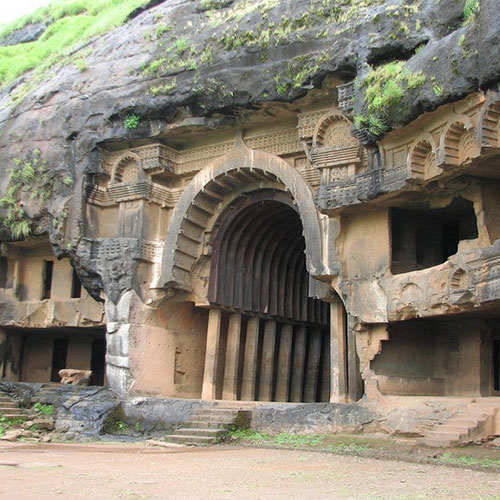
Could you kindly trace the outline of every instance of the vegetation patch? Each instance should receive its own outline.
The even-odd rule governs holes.
[[[4,435],[9,428],[13,428],[20,427],[24,423],[24,419],[16,419],[8,418],[3,415],[0,414],[0,437]]]
[[[404,61],[394,61],[377,68],[368,73],[364,78],[357,79],[355,83],[357,92],[363,96],[363,111],[355,116],[355,127],[375,138],[379,137],[391,129],[394,124],[402,122],[409,117],[410,109],[404,104],[404,98],[408,92],[424,85],[426,81],[426,75],[421,71],[413,73],[406,68]]]
[[[38,402],[33,405],[35,410],[42,414],[46,416],[51,416],[54,412],[54,405],[50,404],[43,404],[39,402]]]
[[[53,185],[45,164],[41,159],[39,150],[35,150],[29,160],[23,162],[18,158],[14,159],[14,165],[9,174],[9,181],[6,193],[0,200],[0,209],[4,209],[5,214],[1,219],[1,224],[8,232],[12,239],[17,240],[23,237],[28,237],[32,231],[32,223],[27,216],[23,208],[21,197],[23,193],[27,194],[40,202],[42,212],[52,195]]]
[[[14,22],[9,24],[0,31],[0,39],[4,38],[14,32],[30,24],[39,23],[45,23],[49,26],[37,41],[9,46],[0,47],[0,87],[4,86],[27,71],[35,69],[39,72],[44,72],[70,53],[71,49],[95,36],[100,35],[124,23],[133,11],[149,2],[148,0],[57,0],[52,2],[47,7],[42,7]],[[83,71],[87,67],[82,61],[77,63],[78,68]]]
[[[140,118],[138,115],[134,114],[129,114],[124,120],[124,127],[128,130],[134,130],[138,128],[140,123]]]
[[[466,0],[464,6],[464,12],[463,10],[464,18],[464,24],[468,24],[474,21],[475,17],[476,17],[480,10],[480,4],[479,0]]]

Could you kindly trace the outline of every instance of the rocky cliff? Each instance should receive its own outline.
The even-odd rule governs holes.
[[[106,141],[139,139],[159,136],[176,127],[204,125],[243,125],[250,111],[267,103],[290,102],[322,88],[328,75],[335,74],[346,82],[356,79],[355,124],[369,143],[390,130],[445,102],[456,100],[480,88],[496,87],[500,78],[500,11],[497,0],[466,1],[454,0],[170,0],[151,2],[132,15],[124,25],[82,44],[42,75],[35,72],[25,74],[0,92],[0,186],[5,214],[2,240],[48,232],[57,253],[70,255],[79,237],[79,209],[83,175],[96,169],[99,145]],[[45,26],[24,27],[36,34],[19,33],[4,45],[40,36]]]

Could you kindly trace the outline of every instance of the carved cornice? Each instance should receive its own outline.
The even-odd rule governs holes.
[[[437,180],[463,173],[472,172],[482,155],[500,154],[500,94],[491,92],[485,97],[481,92],[453,105],[448,105],[419,119],[414,123],[391,134],[379,143],[381,165],[371,171],[349,174],[347,179],[332,178],[328,179],[323,178],[317,197],[319,209],[326,212],[345,206],[359,203],[376,198],[386,193],[401,190],[411,190]],[[318,161],[324,161],[321,156]]]

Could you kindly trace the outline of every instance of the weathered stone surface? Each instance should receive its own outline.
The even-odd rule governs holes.
[[[7,36],[0,39],[0,46],[7,46],[14,45],[22,43],[32,42],[38,39],[44,32],[47,28],[46,24],[42,22],[33,24],[29,24],[24,27],[20,29],[16,30]]]
[[[279,3],[262,2],[253,9],[242,0],[232,3],[227,8],[209,11],[211,16],[229,15],[228,20],[214,28],[197,2],[176,0],[163,3],[135,17],[124,26],[85,46],[90,52],[87,69],[81,75],[71,66],[62,67],[53,78],[40,83],[16,108],[8,107],[8,93],[13,87],[4,90],[0,97],[3,107],[0,117],[0,152],[3,168],[8,168],[13,158],[23,156],[39,146],[47,163],[56,175],[70,172],[75,176],[74,193],[79,193],[83,173],[96,171],[97,145],[101,141],[158,135],[168,127],[172,117],[209,116],[216,110],[250,106],[257,102],[295,99],[313,88],[319,88],[326,75],[336,72],[348,80],[363,72],[368,65],[393,58],[407,58],[419,46],[428,41],[426,48],[410,58],[408,65],[412,71],[432,67],[424,92],[409,95],[412,109],[409,118],[421,111],[458,98],[478,87],[492,84],[498,76],[498,36],[496,29],[499,14],[494,0],[482,2],[479,22],[447,33],[461,24],[462,4],[451,0],[428,0],[410,3],[398,1],[388,10],[385,2],[376,2],[373,6],[360,8],[343,22],[340,9],[347,11],[352,7],[329,4],[322,10],[314,1],[306,0]],[[176,88],[168,95],[152,95],[150,88],[163,86],[172,80],[167,70],[161,76],[143,73],[139,68],[164,54],[163,40],[189,35],[199,54],[208,45],[212,46],[214,63],[199,64],[197,70],[179,68],[170,72],[176,79]],[[281,23],[284,11],[289,16],[292,28],[289,34],[266,47],[253,42],[245,26],[258,27],[258,31],[269,29],[268,25]],[[303,82],[295,86],[290,61],[301,57],[310,58],[316,62]],[[47,210],[51,218],[60,214],[72,191],[62,184],[56,190]],[[136,131],[126,131],[122,117],[131,110],[143,118]],[[41,231],[49,231],[58,254],[69,250],[59,246],[62,234],[42,221]],[[237,123],[231,113],[223,114],[198,124]],[[158,39],[143,35],[157,29],[160,17],[164,26],[174,26]],[[71,212],[72,238],[80,236],[78,209]],[[460,41],[464,35],[473,55],[461,58]],[[445,94],[437,97],[432,89],[438,84],[447,90]],[[287,91],[281,94],[274,78],[281,78]],[[81,271],[92,279],[99,273],[91,268]],[[442,61],[432,62],[436,54],[446,54]],[[243,16],[245,22],[236,22],[235,12]],[[405,19],[408,30],[401,30],[401,18]],[[257,63],[261,69],[257,72],[252,71]],[[456,59],[459,75],[452,64]],[[5,190],[6,175],[0,189]],[[87,287],[96,287],[86,279]],[[374,31],[374,18],[379,24]],[[305,26],[296,20],[303,18]],[[195,32],[193,26],[203,26]]]
[[[132,423],[139,422],[145,431],[152,431],[161,430],[172,431],[181,424],[188,420],[191,415],[198,409],[211,407],[212,403],[207,401],[188,399],[168,399],[141,397],[123,400],[120,406],[120,412],[123,416],[124,421]]]
[[[63,399],[61,406],[58,410],[55,429],[58,432],[63,432],[72,434],[76,436],[97,436],[102,432],[107,419],[118,404],[118,398],[110,391],[104,388],[90,387],[80,389],[78,392]]]
[[[256,430],[273,434],[284,432],[293,433],[311,433],[360,432],[367,426],[377,420],[379,416],[375,411],[361,404],[343,404],[327,403],[305,404],[285,404],[273,403],[268,405],[260,404],[253,410],[251,427]]]

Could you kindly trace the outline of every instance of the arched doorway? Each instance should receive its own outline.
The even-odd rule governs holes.
[[[217,219],[214,229],[208,298],[211,306],[208,336],[216,334],[218,339],[213,361],[204,368],[213,372],[204,385],[204,395],[215,399],[309,402],[330,401],[330,354],[329,323],[330,305],[318,299],[309,297],[309,275],[306,268],[305,244],[301,219],[294,205],[292,197],[285,191],[262,189],[237,197]]]

